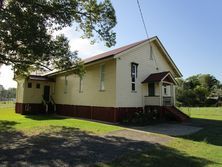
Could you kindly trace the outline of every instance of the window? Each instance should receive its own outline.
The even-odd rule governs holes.
[[[100,67],[100,91],[104,91],[105,89],[105,66],[103,63]]]
[[[155,83],[148,83],[148,92],[149,96],[155,96]]]
[[[32,83],[30,82],[28,82],[28,88],[32,88]]]
[[[37,83],[36,86],[37,89],[40,89],[40,83]]]
[[[153,60],[153,50],[151,44],[150,47],[150,55],[149,59],[152,60]]]
[[[83,79],[84,78],[80,77],[79,84],[79,93],[83,92]]]
[[[164,95],[167,95],[167,88],[168,87],[164,86]]]
[[[51,87],[52,93],[53,94],[55,94],[55,84],[53,83]]]
[[[137,75],[138,68],[138,64],[134,63],[131,63],[131,89],[132,91],[136,91],[136,80],[138,73]]]
[[[67,76],[65,76],[64,83],[64,94],[68,93],[67,92],[67,88],[68,84]]]

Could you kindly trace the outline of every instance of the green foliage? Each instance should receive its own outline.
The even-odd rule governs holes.
[[[104,41],[107,47],[115,45],[116,34],[112,30],[116,23],[115,11],[111,4],[110,0],[99,1],[95,0],[86,1],[84,0],[65,0],[61,1],[55,0],[6,0],[2,8],[0,8],[0,64],[12,65],[13,68],[17,74],[27,74],[30,70],[49,69],[66,69],[75,66],[78,72],[83,70],[81,69],[83,64],[77,56],[77,52],[71,52],[70,50],[69,41],[62,35],[54,37],[53,34],[56,31],[68,26],[75,25],[77,29],[82,30],[83,33],[82,38],[90,38],[93,43],[98,39]]]
[[[180,106],[206,106],[217,105],[218,100],[213,100],[208,97],[219,97],[217,98],[222,97],[222,91],[220,82],[213,76],[209,74],[198,74],[200,75],[195,75],[188,78],[186,80],[178,79],[178,86],[176,90],[177,91],[176,96],[177,94],[177,104]]]
[[[140,111],[136,112],[132,115],[130,115],[126,116],[124,120],[121,122],[124,124],[131,125],[135,125],[142,126],[146,125],[159,123],[161,121],[160,118],[159,112],[157,110],[153,109],[151,111],[151,109],[147,111]]]

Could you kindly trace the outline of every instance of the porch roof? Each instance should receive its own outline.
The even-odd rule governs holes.
[[[39,81],[56,82],[55,81],[53,78],[51,78],[45,76],[31,75],[27,78],[30,80]]]
[[[142,83],[146,83],[159,82],[163,81],[171,83],[176,84],[176,81],[173,77],[169,71],[164,71],[166,72],[153,73],[148,76]]]

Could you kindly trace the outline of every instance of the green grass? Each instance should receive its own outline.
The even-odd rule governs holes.
[[[222,166],[222,108],[210,108],[204,107],[206,108],[181,108],[182,111],[190,115],[192,119],[193,124],[197,126],[203,127],[203,129],[196,133],[191,135],[185,136],[182,138],[177,138],[169,145],[170,147],[178,149],[190,155],[195,156],[201,157],[213,162],[212,164],[208,165],[209,166]]]
[[[161,166],[170,167],[176,166],[185,167],[222,167],[222,108],[180,108],[184,112],[189,114],[192,118],[192,122],[193,126],[198,126],[204,128],[196,133],[191,135],[180,137],[176,137],[170,142],[166,144],[162,145],[152,146],[146,149],[148,151],[142,151],[141,153],[125,155],[114,161],[110,163],[104,164],[99,165],[102,166],[110,166],[114,167],[125,166],[131,167],[138,166],[144,166],[157,167]]]
[[[9,104],[0,104],[1,105],[0,112],[0,122],[6,121],[11,122],[13,122],[13,128],[14,128],[19,131],[19,130],[22,131],[27,132],[38,129],[43,129],[47,127],[55,126],[62,127],[62,126],[69,127],[77,128],[80,130],[98,134],[106,133],[112,131],[121,129],[120,127],[96,122],[93,122],[85,120],[71,118],[65,117],[61,117],[49,115],[48,116],[44,115],[41,116],[37,115],[28,116],[17,114],[16,115],[13,107],[12,109],[13,104],[9,109]],[[0,126],[0,131],[2,127],[3,128],[5,127],[1,126]]]
[[[222,107],[217,107],[219,108],[214,107],[210,107],[194,108],[189,108],[181,107],[180,110],[182,111],[193,118],[203,119],[218,120],[222,120]]]
[[[11,101],[0,101],[0,109],[3,108],[11,108],[15,106],[15,103]]]

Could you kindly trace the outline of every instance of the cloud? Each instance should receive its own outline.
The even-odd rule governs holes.
[[[9,89],[7,88],[17,87],[17,83],[13,80],[14,75],[12,69],[11,71],[11,67],[9,66],[2,65],[0,68],[0,85],[2,85],[5,87],[3,88]]]
[[[70,27],[67,27],[61,30],[54,33],[54,35],[64,34],[69,40],[70,42],[70,46],[72,51],[78,51],[78,56],[82,58],[83,59],[93,56],[97,54],[99,54],[108,50],[109,49],[104,46],[104,43],[99,41],[92,45],[90,42],[90,39],[82,39],[81,37],[82,33],[80,31],[76,31],[74,26]]]
[[[82,58],[83,59],[99,54],[106,51],[107,49],[104,47],[96,43],[93,45],[90,44],[90,40],[88,39],[74,38],[76,39],[71,39],[70,42],[71,50],[73,51],[77,50],[78,52],[78,56]]]

